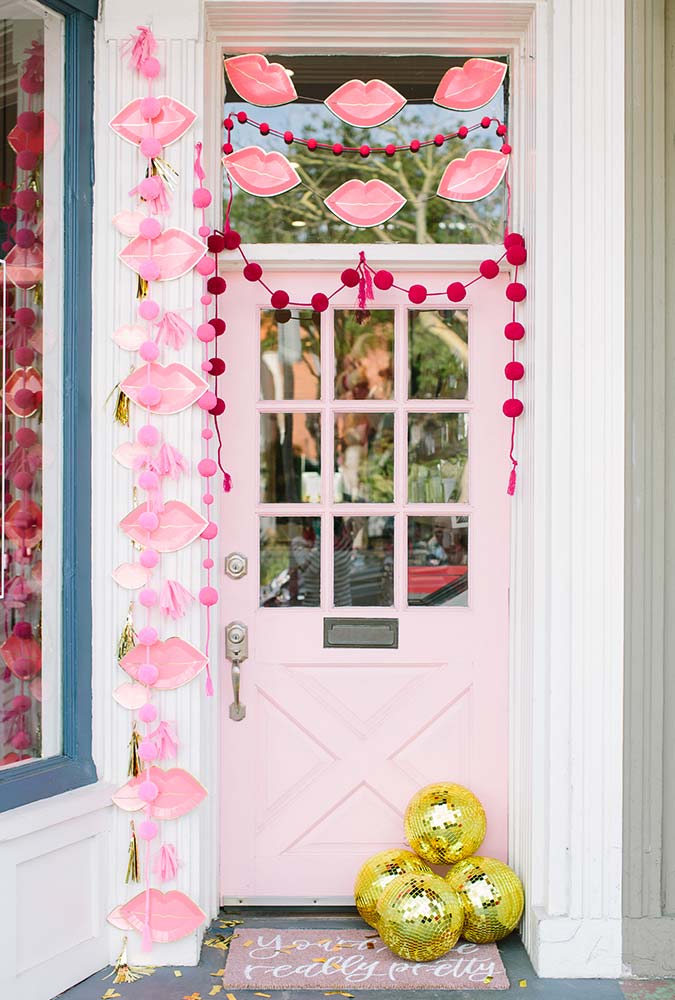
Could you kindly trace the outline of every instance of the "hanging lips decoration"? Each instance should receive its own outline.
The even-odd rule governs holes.
[[[21,639],[13,634],[0,645],[0,651],[11,673],[20,680],[30,681],[39,674],[41,669],[41,648],[38,642],[33,638]]]
[[[275,63],[270,64],[265,56],[260,54],[245,54],[224,60],[225,69],[231,84],[242,99],[257,106],[271,107],[282,105],[296,100],[297,94],[288,71],[281,64]]]
[[[142,343],[147,340],[147,332],[143,327],[136,325],[126,325],[119,328],[115,331],[111,335],[114,342],[122,349],[128,351],[138,351]]]
[[[327,97],[324,102],[331,112],[348,124],[359,127],[370,127],[382,125],[396,115],[407,103],[405,97],[387,83],[378,79],[365,82],[355,79],[343,84]]]
[[[206,789],[188,772],[180,768],[165,770],[156,766],[151,766],[149,772],[144,772],[133,778],[118,790],[112,797],[112,801],[126,812],[133,812],[144,808],[147,804],[138,794],[140,786],[146,779],[152,782],[158,787],[158,794],[152,803],[152,815],[154,819],[164,820],[177,819],[193,810],[207,795]]]
[[[17,124],[13,127],[7,135],[7,142],[15,153],[27,151],[40,155],[43,151],[44,147],[44,111],[39,111],[38,116],[40,123],[35,131],[27,132]]]
[[[142,588],[146,585],[148,578],[148,570],[139,563],[131,563],[127,562],[119,565],[112,573],[113,578],[118,585],[125,589],[134,590]]]
[[[138,236],[140,224],[146,217],[145,214],[139,211],[133,211],[125,210],[115,215],[112,219],[114,227],[123,235],[130,238]]]
[[[5,514],[5,532],[10,541],[16,545],[32,549],[42,540],[42,509],[32,500],[27,504],[22,500],[16,500],[7,507]]]
[[[491,101],[502,85],[508,66],[504,63],[482,58],[471,58],[460,67],[453,67],[446,72],[440,82],[433,98],[434,103],[451,110],[466,111],[478,109]]]
[[[120,387],[133,402],[139,403],[139,391],[149,381],[161,390],[160,402],[152,408],[152,412],[163,415],[177,413],[190,407],[204,394],[208,387],[205,381],[198,376],[193,370],[180,363],[172,363],[165,366],[157,362],[152,362],[138,368],[123,381]]]
[[[142,99],[134,99],[112,118],[109,124],[113,131],[132,144],[138,145],[143,138],[153,136],[165,147],[177,140],[187,131],[196,119],[196,113],[169,96],[160,96],[158,99],[160,107],[159,115],[150,121],[145,120],[141,112]]]
[[[129,469],[133,469],[137,468],[136,463],[141,460],[144,456],[148,456],[148,451],[144,446],[134,442],[124,442],[113,451],[113,456],[117,462],[125,468]]]
[[[300,184],[301,180],[295,168],[284,155],[277,151],[268,152],[257,146],[247,146],[223,157],[223,162],[230,177],[241,189],[252,195],[262,197],[270,197],[282,194]]]
[[[148,690],[144,685],[133,683],[123,683],[116,688],[113,692],[113,697],[117,704],[124,708],[132,711],[136,711],[146,703],[149,697]]]
[[[106,919],[111,925],[120,930],[125,931],[130,931],[134,929],[127,919],[122,916],[121,911],[121,906],[116,906],[111,910]]]
[[[42,380],[39,372],[32,366],[27,368],[15,370],[8,379],[5,388],[5,403],[10,412],[19,417],[30,417],[37,411],[42,400]],[[33,397],[26,402],[20,391],[25,389],[32,393]]]
[[[325,199],[325,204],[335,216],[350,225],[362,228],[368,228],[381,224],[397,213],[406,203],[406,198],[388,184],[378,179],[373,179],[366,182],[356,179],[352,179],[344,183]]]
[[[158,513],[159,525],[150,535],[152,547],[161,553],[174,552],[190,544],[200,536],[207,524],[206,520],[186,504],[180,501],[170,500],[165,503],[164,510]],[[126,515],[119,524],[122,529],[131,539],[143,545],[148,545],[148,531],[139,524],[140,515],[148,509],[144,502]]]
[[[147,892],[142,892],[125,904],[119,907],[119,916],[130,924],[137,931],[142,932],[146,921],[146,896],[149,896],[150,909],[149,922],[152,941],[156,943],[167,943],[178,940],[193,932],[202,924],[206,922],[206,916],[200,908],[183,893],[175,890],[165,893],[151,887]]]
[[[121,261],[138,274],[141,263],[151,258],[159,267],[158,281],[168,280],[180,277],[189,272],[206,253],[206,245],[186,231],[175,228],[168,228],[152,242],[140,236],[132,240],[118,255]]]
[[[442,176],[437,192],[440,197],[451,200],[465,202],[473,202],[486,197],[494,191],[503,179],[508,165],[509,157],[497,150],[485,149],[473,149],[463,158],[456,158],[449,163]]]
[[[6,274],[10,281],[17,287],[27,289],[31,288],[42,281],[44,268],[44,259],[42,243],[38,240],[31,248],[22,248],[17,245],[13,246],[5,258],[6,264]]]
[[[152,662],[158,668],[159,676],[152,688],[159,690],[173,690],[189,682],[205,668],[207,660],[203,653],[186,641],[178,637],[172,637],[165,640],[156,642],[151,649]],[[146,663],[146,650],[141,646],[136,646],[120,660],[120,666],[132,677],[136,680],[140,666]]]

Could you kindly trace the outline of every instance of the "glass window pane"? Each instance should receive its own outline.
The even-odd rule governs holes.
[[[408,415],[408,500],[412,503],[431,503],[468,502],[468,416],[464,413],[413,413]]]
[[[321,467],[320,458],[321,416],[315,413],[261,413],[260,418],[260,502],[267,503],[321,502]]]
[[[394,413],[336,413],[335,418],[334,463],[334,502],[393,502],[394,495]]]
[[[355,310],[334,310],[335,374],[335,399],[342,400],[392,399],[394,390],[394,310],[371,310],[365,319]]]
[[[320,603],[320,577],[321,573],[320,532],[321,525],[320,518],[308,517],[260,517],[260,606],[273,608],[284,607],[318,607]]]
[[[320,398],[320,314],[307,310],[260,310],[260,338],[261,364],[260,391],[262,399],[302,399],[315,400]]]
[[[354,607],[358,606],[389,607],[393,606],[393,572],[394,518],[384,516],[334,518],[334,606],[339,607]]]
[[[62,749],[61,664],[61,588],[62,488],[61,480],[62,374],[61,362],[63,203],[63,20],[55,15],[37,16],[38,4],[17,2],[11,5],[12,17],[3,19],[0,49],[0,104],[4,134],[0,140],[0,253],[6,268],[5,318],[6,322],[3,427],[5,445],[3,475],[5,532],[1,539],[3,576],[0,610],[4,624],[0,641],[0,766],[12,766],[33,758],[57,755]]]
[[[466,399],[468,386],[468,311],[464,309],[451,310],[409,310],[408,317],[409,382],[408,391],[410,399]]]
[[[426,517],[409,516],[408,521],[408,606],[426,606],[441,605],[466,606],[468,602],[468,516]]]

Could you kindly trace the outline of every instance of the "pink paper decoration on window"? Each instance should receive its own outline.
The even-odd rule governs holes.
[[[133,100],[114,116],[109,125],[119,136],[137,146],[143,138],[151,136],[159,140],[164,147],[169,145],[181,137],[190,127],[196,119],[196,113],[178,101],[168,96],[159,96],[158,100],[160,109],[158,116],[146,121],[141,112],[142,99]]]
[[[0,645],[0,651],[10,671],[20,680],[30,680],[41,672],[41,646],[33,637],[22,639],[13,634]]]
[[[254,53],[235,56],[224,60],[225,69],[231,84],[243,100],[258,106],[270,107],[282,105],[296,100],[297,94],[288,71],[281,64],[275,63],[270,64],[264,55]]]
[[[180,363],[175,362],[165,366],[156,361],[137,369],[121,382],[121,388],[132,401],[141,405],[139,397],[141,390],[149,381],[160,389],[161,397],[156,406],[151,408],[154,413],[164,415],[177,413],[193,405],[207,390],[207,383],[191,369]]]
[[[156,642],[152,647],[152,661],[159,671],[159,676],[153,688],[159,690],[173,690],[189,682],[206,667],[206,658],[202,652],[185,640],[177,636]],[[146,653],[144,647],[136,646],[121,659],[120,665],[132,678],[137,679],[139,667],[146,663]]]
[[[176,228],[169,228],[154,240],[150,241],[140,235],[133,239],[119,254],[120,260],[138,274],[144,261],[151,259],[159,268],[158,280],[163,281],[178,278],[189,272],[206,253],[206,246],[189,232]]]
[[[154,819],[161,820],[176,819],[187,814],[202,802],[207,793],[203,785],[185,770],[180,768],[165,770],[157,766],[151,766],[149,770],[130,780],[113,794],[112,801],[126,812],[136,812],[148,805],[139,795],[139,788],[143,782],[149,780],[158,787],[158,795],[152,802],[152,815]]]
[[[183,893],[175,890],[165,893],[151,887],[148,893],[150,914],[149,925],[152,942],[168,943],[179,939],[193,932],[207,920],[206,916],[202,910]],[[146,893],[144,890],[127,903],[118,908],[119,917],[128,922],[135,930],[142,932],[146,921]]]
[[[501,87],[507,70],[507,64],[498,61],[481,58],[471,58],[460,67],[452,67],[445,73],[438,86],[433,98],[434,103],[448,109],[462,111],[475,110],[489,103]]]
[[[437,192],[440,197],[450,200],[472,202],[486,197],[496,189],[503,179],[508,165],[509,157],[498,150],[486,149],[473,149],[463,158],[456,158],[449,163],[442,176]]]
[[[406,203],[405,197],[388,184],[380,179],[372,179],[366,182],[354,178],[344,183],[325,199],[325,203],[332,213],[345,222],[356,227],[367,228],[381,224],[397,213]]]
[[[330,94],[324,102],[331,112],[343,121],[357,127],[370,127],[382,125],[396,115],[407,103],[405,97],[387,83],[378,79],[371,80],[366,83],[355,78],[343,84]]]
[[[142,527],[140,519],[142,514],[147,511],[147,504],[141,504],[124,517],[120,523],[122,530],[135,541],[143,545],[151,544],[156,551],[162,553],[177,551],[196,540],[201,534],[208,523],[203,517],[182,501],[168,500],[164,506],[164,510],[158,513],[159,526],[152,532],[148,543],[148,531]]]
[[[231,179],[244,191],[257,197],[271,197],[285,193],[301,183],[297,170],[279,151],[266,151],[257,146],[247,146],[223,157],[223,163]]]

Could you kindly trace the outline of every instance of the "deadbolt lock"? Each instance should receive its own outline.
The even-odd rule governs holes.
[[[225,567],[225,571],[228,576],[233,579],[239,579],[245,576],[247,572],[248,564],[247,557],[240,553],[236,552],[231,552],[226,558]]]

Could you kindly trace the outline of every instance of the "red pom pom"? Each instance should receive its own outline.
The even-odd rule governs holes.
[[[38,438],[36,432],[27,427],[20,427],[15,434],[15,440],[20,447],[27,448],[31,447],[37,443]]]
[[[409,288],[408,295],[410,301],[414,304],[420,304],[424,302],[427,296],[427,289],[422,284],[414,284]]]
[[[522,302],[526,297],[527,291],[525,285],[519,282],[511,282],[506,289],[506,296],[509,301],[516,302]]]
[[[496,261],[492,259],[487,259],[481,262],[479,269],[482,276],[488,279],[491,279],[497,276],[499,272],[499,267]]]
[[[239,111],[236,116],[239,123],[246,123],[248,119],[247,113],[244,111]]]
[[[288,304],[290,296],[285,290],[276,290],[271,297],[271,304],[274,309],[284,309]]]
[[[228,142],[227,142],[222,145],[222,152],[226,155],[228,155],[233,152],[233,147],[232,143]]]
[[[28,346],[17,347],[15,351],[15,359],[18,364],[23,367],[31,365],[34,359],[34,350]]]
[[[418,152],[421,147],[421,142],[417,139],[413,139],[410,143],[410,147],[409,147],[412,152]]]
[[[225,279],[219,275],[215,275],[207,280],[207,289],[210,294],[215,295],[220,295],[224,293],[227,287]]]
[[[481,119],[481,123],[480,123],[482,128],[486,129],[490,126],[491,122],[491,118],[489,116],[485,116]]]
[[[385,154],[388,156],[393,156],[396,152],[396,147],[395,145],[390,143],[386,145],[385,150]]]
[[[507,249],[513,246],[518,245],[525,246],[525,241],[521,234],[516,232],[512,232],[505,236],[503,245]]]
[[[501,150],[502,154],[507,155],[511,153],[512,152],[512,148],[510,144],[506,143],[505,143],[500,147],[500,152]]]
[[[208,321],[208,325],[212,327],[214,331],[216,336],[220,336],[224,333],[226,328],[226,324],[224,320],[220,317],[213,317]]]
[[[285,142],[290,145],[294,140],[294,135],[292,131],[288,130],[284,132],[283,138]]]
[[[215,416],[219,416],[225,411],[226,407],[225,401],[218,397],[215,403],[209,410],[209,413]]]
[[[318,143],[315,138],[309,138],[306,143],[308,150],[313,151],[317,149]]]
[[[515,245],[508,248],[506,252],[507,261],[514,266],[521,266],[527,261],[527,252],[525,247],[521,245]]]
[[[14,395],[14,399],[17,406],[22,409],[33,409],[36,404],[36,394],[27,388],[19,388]]]
[[[466,295],[466,289],[463,283],[459,282],[453,282],[448,285],[446,292],[450,301],[457,302],[462,301]]]
[[[36,315],[33,309],[29,307],[21,307],[15,310],[14,319],[19,326],[31,326],[35,324],[36,320]]]
[[[219,376],[223,374],[226,370],[226,366],[224,360],[218,357],[214,357],[209,360],[210,366],[210,373],[214,376]]]
[[[507,129],[506,125],[502,124],[501,124],[497,126],[496,133],[499,137],[504,136],[507,134]]]
[[[223,121],[223,127],[228,131],[232,130],[234,126],[234,122],[232,118],[228,116]]]
[[[376,287],[381,290],[387,290],[392,287],[394,280],[393,274],[387,270],[382,269],[376,272],[373,277],[373,282]]]
[[[357,286],[360,280],[358,270],[351,268],[346,268],[341,274],[341,280],[344,285],[350,288]]]
[[[219,234],[214,233],[207,238],[207,246],[210,253],[219,254],[225,249],[225,237]]]
[[[510,418],[521,416],[524,408],[521,400],[514,398],[509,398],[504,403],[502,408],[504,415]]]
[[[457,132],[457,136],[461,139],[465,139],[468,134],[468,128],[465,126],[460,126]]]
[[[507,363],[504,370],[506,378],[510,381],[518,381],[523,378],[525,371],[523,364],[518,361],[512,361]]]
[[[256,262],[249,262],[244,268],[243,273],[245,278],[249,281],[253,282],[257,281],[262,277],[263,271],[261,266]]]
[[[259,128],[260,134],[264,136],[269,134],[270,128],[269,124],[265,122],[259,124]]]
[[[519,322],[514,321],[506,324],[504,328],[504,334],[506,338],[512,341],[517,341],[522,339],[525,334],[524,326]]]
[[[343,152],[343,148],[342,144],[338,143],[337,143],[332,146],[332,151],[335,156],[339,155]]]
[[[371,151],[369,145],[363,144],[359,150],[361,157],[365,158],[369,156]]]
[[[230,230],[224,234],[224,245],[226,250],[235,250],[241,245],[241,237],[239,233],[234,230]]]
[[[327,297],[324,293],[318,292],[311,297],[311,304],[314,311],[319,312],[323,312],[328,308],[329,302]]]
[[[437,134],[434,138],[434,144],[439,147],[443,145],[445,138],[443,134]]]

